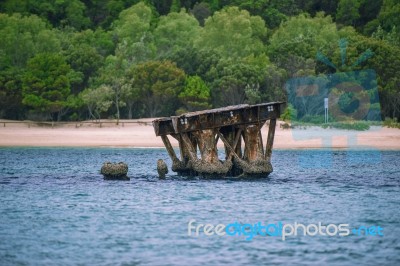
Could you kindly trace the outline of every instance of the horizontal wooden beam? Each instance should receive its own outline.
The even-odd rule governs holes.
[[[233,126],[264,123],[266,120],[279,118],[281,113],[281,107],[285,102],[272,102],[270,103],[266,103],[254,105],[240,105],[202,111],[183,114],[179,116],[173,116],[169,118],[164,118],[153,120],[153,126],[157,136],[182,133],[208,129],[212,129],[227,126]]]

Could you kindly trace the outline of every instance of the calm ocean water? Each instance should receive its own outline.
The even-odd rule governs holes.
[[[271,264],[326,265],[400,265],[400,151],[387,151],[383,152],[361,151],[276,150],[273,154],[274,171],[268,178],[252,180],[200,180],[196,178],[181,178],[170,172],[166,180],[157,180],[156,160],[160,158],[170,162],[164,149],[12,148],[0,148],[0,265],[216,265],[263,265]],[[362,226],[382,226],[384,236],[351,235],[347,236],[289,236],[284,242],[280,237],[268,236],[255,236],[250,242],[243,236],[188,236],[188,221],[195,218],[196,223],[227,224],[237,221],[241,223],[275,222],[294,223],[350,224],[350,228]],[[130,181],[104,181],[98,172],[104,161],[128,162]]]

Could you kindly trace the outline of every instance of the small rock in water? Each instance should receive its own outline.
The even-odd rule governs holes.
[[[101,173],[103,176],[105,180],[129,180],[131,179],[127,176],[128,170],[128,165],[125,163],[121,162],[117,163],[105,162],[102,167],[101,169]]]
[[[159,177],[159,178],[164,179],[166,174],[168,173],[168,168],[165,162],[161,159],[160,158],[157,162],[157,169]]]

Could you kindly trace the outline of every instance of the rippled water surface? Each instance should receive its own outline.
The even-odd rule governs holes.
[[[366,265],[400,265],[400,152],[392,151],[381,152],[363,151],[274,151],[273,158],[274,172],[267,178],[252,180],[202,180],[195,178],[181,178],[170,172],[166,180],[157,180],[156,161],[159,157],[171,164],[164,149],[94,149],[72,148],[0,148],[0,265],[50,264],[65,265],[75,264],[88,265],[261,265],[265,264]],[[275,223],[281,221],[285,223],[347,223],[351,226],[383,226],[384,236],[296,236],[288,237],[284,242],[280,237],[258,236],[247,242],[244,236],[188,236],[188,221],[195,218],[196,223],[227,224],[237,221],[241,223]],[[130,181],[104,181],[98,171],[104,161],[123,161],[129,164]]]

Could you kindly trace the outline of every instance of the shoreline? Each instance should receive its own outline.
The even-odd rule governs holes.
[[[165,148],[160,137],[156,137],[151,123],[152,119],[140,119],[138,120],[121,120],[118,126],[112,120],[102,120],[102,127],[95,123],[85,122],[77,127],[78,123],[68,123],[58,124],[54,127],[42,125],[27,121],[21,122],[4,120],[0,120],[0,148],[9,147],[53,147],[66,148],[70,147],[83,148]],[[273,148],[277,150],[309,149],[358,150],[400,150],[400,129],[373,126],[368,131],[361,131],[330,129],[325,129],[318,127],[311,127],[304,129],[284,129],[280,128],[281,121],[278,120]],[[262,139],[266,141],[268,129],[265,125],[262,129]],[[178,148],[178,142],[173,138],[169,136],[173,148]],[[221,140],[217,147],[223,147]]]
[[[0,151],[3,149],[53,149],[51,148],[58,149],[139,149],[154,149],[154,150],[158,149],[165,150],[165,147],[149,147],[127,146],[0,146]],[[317,151],[329,151],[327,150],[336,151],[391,151],[395,152],[399,151],[400,153],[400,148],[389,149],[383,148],[385,149],[379,149],[372,147],[361,148],[355,147],[320,147],[322,148],[316,147],[295,147],[291,148],[273,148],[273,151],[310,151],[308,150]],[[178,146],[173,146],[174,149],[178,149]]]

